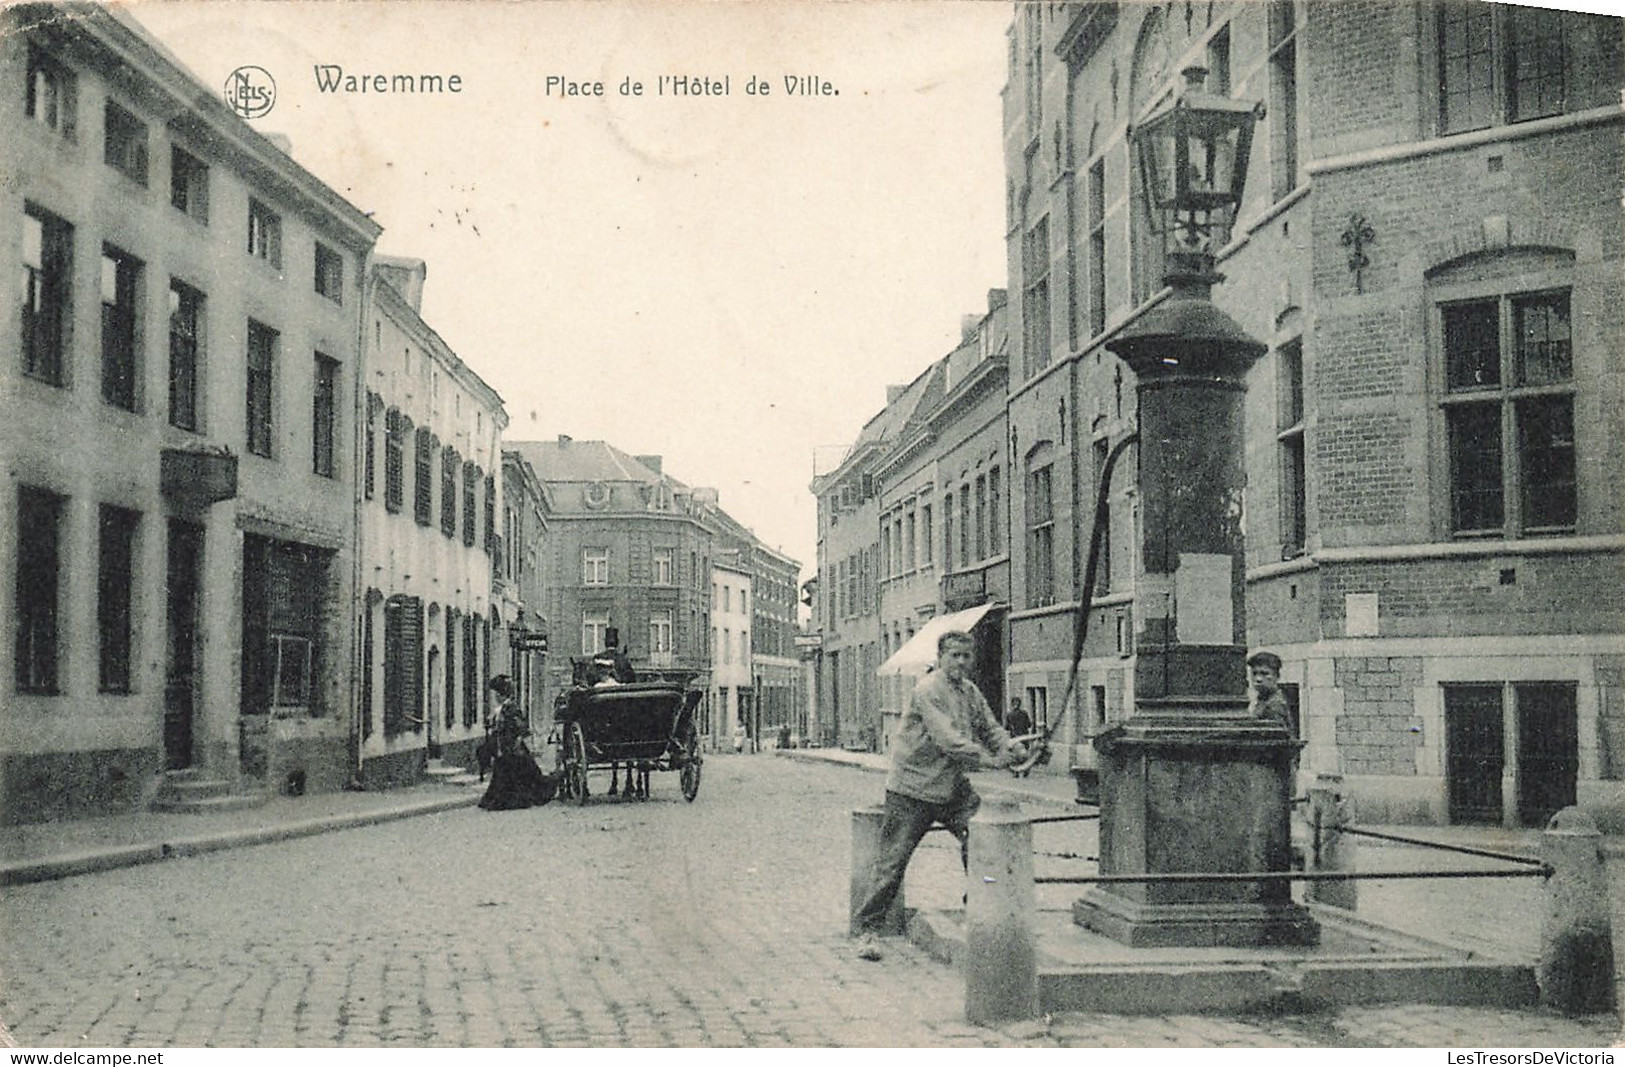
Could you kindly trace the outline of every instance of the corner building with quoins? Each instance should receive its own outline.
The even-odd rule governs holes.
[[[1134,450],[1117,467],[1109,493],[1109,549],[1096,587],[1077,700],[1060,710],[1098,473],[1106,451],[1134,429],[1134,380],[1103,345],[1162,298],[1160,240],[1149,232],[1125,129],[1172,93],[1184,67],[1205,66],[1208,89],[1267,105],[1255,135],[1243,204],[1220,258],[1214,301],[1270,349],[1248,377],[1245,512],[1249,646],[1278,651],[1305,745],[1299,779],[1339,773],[1359,820],[1536,824],[1567,803],[1617,810],[1625,793],[1625,583],[1621,582],[1622,353],[1622,21],[1610,17],[1477,2],[1115,3],[1018,4],[1011,28],[1005,124],[1012,355],[1009,390],[1012,593],[1009,691],[1047,690],[1074,764],[1092,765],[1086,735],[1133,711]]]

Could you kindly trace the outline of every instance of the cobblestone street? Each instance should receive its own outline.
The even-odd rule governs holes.
[[[653,800],[636,804],[597,796],[585,809],[563,804],[502,814],[467,809],[282,843],[7,889],[3,911],[4,1019],[26,1045],[155,1046],[907,1045],[916,1046],[1215,1046],[1450,1045],[1458,1047],[1608,1045],[1616,1036],[1613,1018],[1572,1020],[1541,1012],[1394,1006],[1274,1018],[1069,1016],[992,1030],[963,1022],[963,982],[953,970],[900,943],[877,965],[856,960],[845,934],[850,809],[879,800],[880,776],[762,756],[713,756],[697,803],[684,804],[672,775],[656,775]],[[955,851],[945,835],[932,835],[918,857],[908,890],[912,903],[935,905],[958,893]],[[1442,900],[1471,918],[1499,908],[1511,943],[1525,945],[1539,911],[1508,910],[1502,896],[1472,902],[1473,888],[1456,884]],[[1406,908],[1432,891],[1392,889],[1372,898],[1373,906]],[[1040,847],[1060,849],[1052,829]]]

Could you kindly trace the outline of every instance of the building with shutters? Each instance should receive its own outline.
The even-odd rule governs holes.
[[[1013,339],[1008,408],[1012,471],[1011,687],[1052,693],[1050,714],[1066,716],[1083,737],[1133,709],[1137,503],[1132,448],[1105,489],[1106,553],[1094,589],[1082,589],[1087,542],[1106,456],[1135,426],[1133,376],[1104,346],[1163,297],[1160,240],[1150,231],[1127,129],[1171,94],[1192,65],[1205,68],[1206,88],[1267,108],[1253,140],[1246,194],[1219,260],[1214,302],[1269,348],[1248,377],[1245,515],[1249,644],[1278,652],[1305,742],[1303,775],[1341,775],[1360,820],[1534,824],[1574,801],[1617,808],[1625,775],[1620,392],[1624,220],[1618,207],[1621,168],[1621,20],[1595,15],[1485,3],[1018,4],[1010,33],[1006,94],[1007,239]],[[1053,696],[1067,679],[1073,618],[1087,601],[1089,631],[1077,700],[1062,710]],[[1088,767],[1093,753],[1078,745],[1068,757]]]
[[[104,6],[15,4],[0,12],[0,143],[5,145],[7,180],[0,192],[0,292],[0,465],[8,481],[0,541],[0,637],[9,653],[0,732],[0,812],[14,822],[131,810],[153,800],[185,808],[210,798],[338,788],[349,774],[356,436],[364,266],[380,227],[226,108],[216,87],[201,85],[128,16]]]
[[[502,578],[497,524],[503,462],[500,436],[508,421],[501,399],[418,315],[428,267],[420,260],[379,256],[371,270],[364,353],[367,390],[361,448],[359,656],[356,708],[360,779],[367,787],[416,781],[431,758],[467,765],[484,733],[488,680],[511,665],[505,635],[520,608]]]

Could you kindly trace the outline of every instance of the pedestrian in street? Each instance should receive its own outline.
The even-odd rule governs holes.
[[[557,793],[557,779],[542,772],[536,763],[527,741],[531,731],[514,701],[512,680],[505,674],[491,679],[489,689],[499,703],[491,733],[496,745],[490,783],[478,806],[486,810],[513,810],[548,803]]]
[[[1025,710],[1019,697],[1011,699],[1011,707],[1005,721],[1005,727],[1008,733],[1015,737],[1025,736],[1031,733],[1033,725],[1031,718]]]
[[[1295,732],[1290,707],[1280,687],[1279,678],[1283,663],[1279,656],[1266,650],[1252,653],[1246,661],[1249,680],[1253,692],[1252,713],[1254,717],[1274,722],[1289,732]]]
[[[903,882],[907,866],[919,842],[933,825],[944,825],[960,840],[962,865],[967,863],[968,823],[981,803],[967,776],[968,770],[1013,765],[1026,758],[1026,746],[1015,742],[998,723],[981,692],[967,677],[974,654],[974,638],[962,630],[943,633],[938,641],[936,667],[916,684],[892,745],[893,759],[887,782],[880,840],[869,895],[858,911],[859,957],[869,961],[883,958],[876,938]]]

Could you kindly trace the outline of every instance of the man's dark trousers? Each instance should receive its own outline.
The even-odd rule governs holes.
[[[930,802],[890,791],[886,792],[879,848],[876,856],[871,890],[857,917],[859,931],[879,931],[903,883],[909,861],[920,840],[936,823],[945,826],[960,840],[962,865],[967,863],[968,823],[979,807],[980,799],[968,782],[962,782],[947,802]]]

